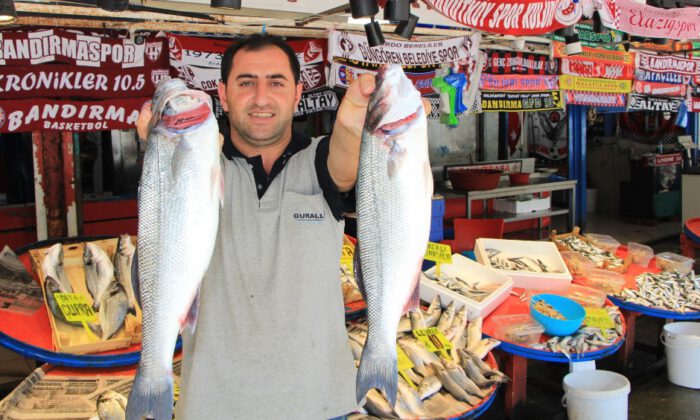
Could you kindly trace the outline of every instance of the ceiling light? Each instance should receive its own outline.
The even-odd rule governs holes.
[[[374,0],[350,0],[349,2],[350,4],[352,17],[356,19],[360,18],[369,17],[373,17],[378,11],[378,6]]]
[[[388,0],[385,5],[384,10],[384,19],[393,22],[408,21],[410,14],[410,0]]]
[[[0,25],[9,25],[15,23],[17,20],[17,16],[16,11],[13,0],[0,0]]]
[[[574,30],[572,30],[572,34],[565,37],[565,41],[566,45],[565,47],[565,51],[567,55],[575,55],[583,53],[578,33]]]
[[[213,8],[222,8],[238,10],[242,8],[241,7],[242,0],[210,0],[210,6]]]
[[[406,39],[410,39],[412,36],[418,21],[419,17],[410,13],[408,20],[400,22],[395,29],[394,33]]]
[[[592,17],[593,25],[593,31],[596,33],[602,33],[604,32],[604,28],[602,22],[602,20],[598,11],[594,11]]]
[[[372,20],[372,21],[364,26],[369,45],[370,47],[374,47],[382,45],[385,43],[385,40],[379,24],[377,21]]]

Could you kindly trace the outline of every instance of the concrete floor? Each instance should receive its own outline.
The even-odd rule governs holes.
[[[636,346],[630,368],[621,369],[614,355],[597,362],[597,368],[622,373],[630,380],[632,389],[629,398],[629,419],[678,420],[700,419],[700,391],[675,385],[668,381],[663,347],[658,341],[659,330],[664,321],[649,317],[639,317],[637,321],[636,338]],[[562,420],[567,418],[566,409],[561,406],[562,391],[561,387],[562,379],[568,372],[569,366],[564,364],[529,361],[528,366],[527,404],[516,418],[544,420]],[[679,221],[663,221],[654,226],[637,225],[611,215],[588,213],[587,232],[610,234],[623,244],[631,241],[649,244],[656,253],[668,251],[680,254],[679,237],[681,226]],[[479,418],[489,420],[504,419],[504,400],[502,391],[491,408]],[[700,273],[700,255],[696,254],[695,270]]]

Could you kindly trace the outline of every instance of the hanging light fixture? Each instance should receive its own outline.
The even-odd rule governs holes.
[[[364,25],[365,30],[368,41],[370,47],[374,47],[383,45],[385,41],[379,23],[374,20],[374,16],[378,11],[378,6],[374,0],[350,0],[351,15],[354,19],[369,18],[370,22]]]
[[[384,19],[391,22],[395,22],[408,21],[410,14],[410,0],[388,0],[385,5],[384,10]]]
[[[97,0],[97,6],[104,10],[116,12],[120,12],[126,10],[128,7],[128,0]]]
[[[7,25],[14,24],[17,20],[17,16],[16,11],[13,0],[0,0],[0,25]]]
[[[583,53],[578,33],[573,26],[569,27],[561,28],[554,32],[558,35],[564,37],[565,41],[565,53],[568,55],[575,55]]]
[[[593,24],[592,26],[595,33],[603,33],[604,31],[604,26],[603,28],[602,20],[598,11],[597,10],[593,12],[592,18]]]
[[[412,36],[418,21],[419,17],[415,15],[410,14],[407,20],[399,22],[394,32],[396,34],[406,39],[410,39]]]
[[[242,4],[242,0],[210,0],[210,6],[213,8],[221,8],[238,10],[241,9]]]

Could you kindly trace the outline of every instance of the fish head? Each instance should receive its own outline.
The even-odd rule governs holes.
[[[60,287],[58,281],[51,276],[47,275],[45,279],[44,280],[44,286],[46,294],[51,296],[56,292],[61,292]]]
[[[84,265],[91,265],[95,263],[96,255],[95,248],[94,250],[95,245],[91,243],[86,243],[84,247],[83,257],[83,261]]]
[[[408,132],[414,127],[421,125],[426,125],[426,120],[420,93],[406,76],[401,66],[394,64],[386,64],[379,69],[376,78],[376,87],[370,98],[365,126],[365,130],[375,135],[383,138],[390,137],[397,138]]]
[[[120,235],[118,243],[118,251],[120,255],[126,256],[131,255],[135,251],[135,247],[133,243],[129,234]]]
[[[62,263],[63,259],[63,248],[61,243],[57,243],[50,247],[46,254],[52,264],[58,264]]]

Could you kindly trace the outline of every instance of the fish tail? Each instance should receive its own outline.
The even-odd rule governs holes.
[[[358,370],[356,384],[356,397],[358,404],[373,387],[382,391],[392,407],[396,404],[398,382],[397,363],[397,359],[395,347],[391,347],[385,350],[384,349],[372,350],[373,346],[369,345],[369,339],[363,352]]]
[[[170,374],[147,378],[139,371],[136,376],[129,396],[126,411],[126,420],[141,420],[148,417],[158,420],[171,420],[173,413],[173,381]]]

